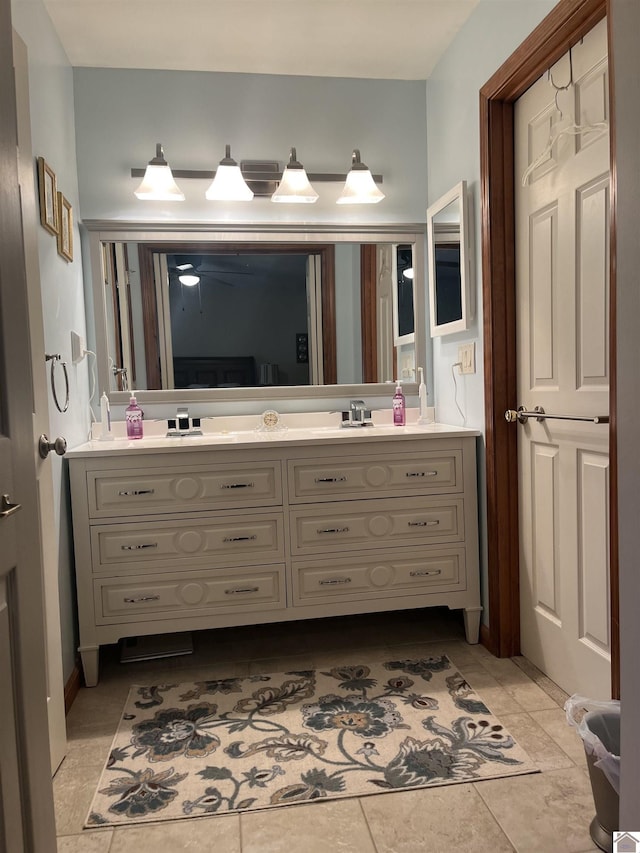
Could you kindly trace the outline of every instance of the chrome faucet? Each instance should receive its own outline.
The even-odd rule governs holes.
[[[201,418],[191,418],[187,407],[182,406],[177,409],[176,417],[168,419],[168,426],[167,437],[176,437],[185,436],[202,435],[201,422]]]
[[[343,417],[342,426],[349,427],[363,427],[368,425],[372,425],[371,410],[366,407],[364,401],[360,400],[350,400],[350,408],[348,412],[343,412]]]

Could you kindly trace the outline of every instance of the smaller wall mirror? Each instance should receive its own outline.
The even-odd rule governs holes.
[[[431,336],[440,336],[466,330],[472,316],[470,269],[471,265],[470,234],[468,214],[467,182],[462,181],[427,209],[427,229]]]

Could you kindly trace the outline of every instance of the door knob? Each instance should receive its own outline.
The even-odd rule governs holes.
[[[520,416],[519,411],[507,409],[504,414],[505,420],[509,423],[513,423],[520,420]]]
[[[67,447],[66,439],[59,437],[52,442],[50,442],[46,434],[42,434],[39,439],[38,446],[40,456],[42,459],[46,459],[51,451],[54,451],[57,455],[61,456],[65,454]]]

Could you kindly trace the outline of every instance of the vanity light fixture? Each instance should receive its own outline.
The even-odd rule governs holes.
[[[289,162],[285,168],[278,187],[271,197],[271,202],[288,203],[315,203],[319,197],[317,192],[312,187],[303,165],[297,160],[296,149],[291,147]]]
[[[215,172],[215,176],[205,195],[208,200],[225,201],[250,201],[255,196],[243,177],[239,164],[230,156],[230,145],[225,145],[225,155]]]
[[[190,287],[197,285],[200,281],[200,277],[198,275],[190,274],[181,274],[178,278],[181,284]]]
[[[361,162],[359,149],[354,149],[352,156],[352,164],[351,169],[347,176],[344,188],[336,203],[341,204],[354,204],[377,203],[386,197],[378,188],[368,167]]]
[[[379,174],[372,175],[367,166],[361,163],[359,150],[355,149],[352,155],[352,168],[348,175],[336,173],[307,173],[302,164],[297,161],[295,148],[291,148],[289,161],[283,172],[278,161],[243,161],[240,165],[230,156],[230,145],[225,146],[225,157],[220,163],[216,171],[177,169],[172,171],[164,159],[162,148],[158,143],[156,158],[150,162],[145,172],[142,168],[131,168],[131,178],[145,177],[135,193],[141,199],[184,200],[185,196],[176,185],[174,179],[195,179],[212,181],[206,192],[206,199],[224,201],[248,201],[256,197],[271,198],[273,202],[288,203],[315,203],[319,196],[310,182],[345,183],[341,196],[337,200],[338,204],[377,203],[385,197],[376,184],[382,184],[383,176]],[[158,189],[152,182],[162,180],[162,186]]]
[[[142,182],[135,191],[136,197],[143,200],[179,201],[185,200],[185,195],[175,183],[172,172],[164,156],[162,145],[157,142],[156,149],[156,156],[148,164]]]

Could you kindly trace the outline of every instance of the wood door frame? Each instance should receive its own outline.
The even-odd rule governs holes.
[[[520,652],[519,550],[517,431],[504,420],[504,412],[517,404],[514,191],[514,105],[516,100],[555,62],[608,14],[610,0],[561,0],[480,90],[480,132],[483,302],[484,321],[487,513],[489,628],[482,638],[491,652],[499,656],[512,656]],[[611,130],[610,331],[611,414],[610,431],[611,478],[610,482],[612,673],[613,695],[619,694],[619,680],[616,447],[615,397],[616,387],[615,354],[615,168],[613,80],[609,74]]]
[[[335,247],[330,244],[316,244],[312,246],[282,243],[226,243],[216,244],[197,242],[190,243],[159,242],[138,244],[140,275],[143,309],[147,388],[161,388],[158,331],[158,317],[153,262],[153,254],[198,254],[202,255],[249,254],[319,254],[321,259],[321,276],[323,347],[323,384],[337,384],[336,310],[335,305]]]
[[[363,374],[362,379],[363,383],[377,382],[378,371],[377,358],[377,308],[376,285],[377,279],[376,244],[362,244],[360,248],[361,292],[361,327],[362,349],[362,366]]]

